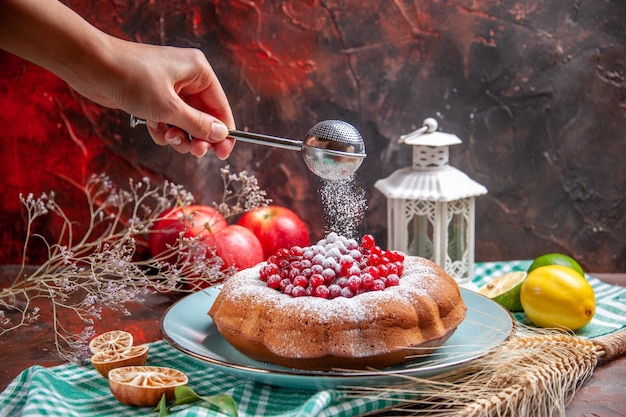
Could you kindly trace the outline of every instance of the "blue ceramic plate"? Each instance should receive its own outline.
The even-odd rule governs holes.
[[[170,307],[161,320],[161,331],[165,340],[175,348],[201,361],[210,368],[264,384],[294,388],[319,390],[345,386],[380,386],[403,382],[403,376],[424,378],[459,367],[488,353],[508,338],[515,329],[513,318],[505,308],[485,297],[469,290],[461,289],[462,296],[468,308],[467,316],[452,336],[434,352],[402,365],[378,371],[313,371],[299,370],[261,362],[250,359],[233,348],[219,333],[211,318],[207,313],[220,290],[219,286],[192,294],[180,300]]]

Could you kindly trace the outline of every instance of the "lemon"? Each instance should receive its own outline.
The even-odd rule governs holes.
[[[573,258],[567,255],[559,253],[549,253],[540,256],[535,259],[530,266],[527,271],[529,273],[538,268],[543,266],[552,265],[560,265],[568,267],[573,269],[581,275],[584,276],[584,272],[582,268],[578,262]]]
[[[569,329],[575,331],[587,325],[593,317],[596,308],[594,291],[586,279],[579,273],[573,269],[562,265],[547,265],[535,269],[529,272],[521,287],[520,300],[525,313],[530,321],[537,326]]]
[[[523,310],[520,300],[521,286],[527,275],[527,273],[523,271],[513,271],[504,274],[492,280],[479,289],[479,293],[497,302],[512,312],[519,312]]]

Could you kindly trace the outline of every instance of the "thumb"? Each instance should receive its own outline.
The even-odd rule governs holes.
[[[211,143],[216,143],[221,142],[228,136],[229,132],[227,125],[218,118],[210,114],[201,111],[193,107],[181,100],[181,107],[180,111],[176,113],[174,118],[167,123],[184,130],[194,138],[207,141]]]

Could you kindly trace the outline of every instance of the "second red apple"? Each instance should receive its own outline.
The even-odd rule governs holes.
[[[277,249],[299,246],[303,247],[310,245],[310,238],[306,225],[300,217],[293,211],[284,207],[271,205],[246,212],[240,218],[237,224],[246,227],[254,233],[262,245],[264,258],[266,259],[270,256],[276,253]]]

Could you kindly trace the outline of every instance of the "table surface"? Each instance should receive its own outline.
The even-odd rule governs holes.
[[[64,363],[58,356],[54,345],[53,330],[44,309],[41,319],[35,324],[9,333],[0,337],[0,358],[2,358],[2,366],[0,370],[0,391],[4,390],[9,383],[23,370],[33,365],[52,366]],[[623,379],[626,374],[626,355],[625,355],[597,367],[591,379],[580,389],[566,409],[566,417],[626,417],[626,384]],[[119,312],[104,311],[102,319],[93,326],[98,333],[118,328],[126,329],[134,335],[136,345],[161,339],[159,322],[166,309],[175,301],[181,298],[181,294],[173,295],[156,294],[147,297],[144,303],[128,303],[127,307],[131,314],[127,316]],[[626,274],[589,273],[591,275],[611,284],[626,286]]]

